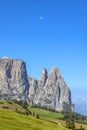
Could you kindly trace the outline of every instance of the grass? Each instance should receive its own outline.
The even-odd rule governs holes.
[[[46,110],[35,108],[31,108],[29,105],[29,109],[30,111],[40,115],[41,118],[47,120],[47,121],[51,121],[59,124],[60,122],[61,126],[66,127],[66,121],[58,119],[64,116],[64,114],[52,112]],[[85,130],[87,130],[87,125],[79,123],[75,123],[75,125],[77,129],[80,128],[81,124],[82,125],[84,129],[85,127]],[[54,130],[54,129],[53,128],[53,130]]]
[[[31,108],[30,105],[28,109],[33,113],[34,112],[35,114],[39,114],[40,118],[41,119],[38,119],[34,116],[27,115],[16,113],[16,110],[20,111],[20,113],[25,113],[26,110],[21,106],[17,104],[12,101],[10,101],[0,100],[0,130],[67,130],[69,129],[65,128],[66,124],[66,121],[60,120],[59,119],[65,115],[60,113],[50,112],[51,111],[35,108]],[[80,128],[81,124],[79,123],[75,123],[76,128]],[[87,125],[82,124],[82,125],[85,129],[86,130],[87,130]]]
[[[52,122],[46,121],[42,119],[38,119],[32,116],[28,116],[21,114],[16,113],[10,110],[7,110],[0,108],[0,130],[69,130],[65,128],[64,129],[61,125],[60,127],[59,125]]]
[[[82,127],[86,130],[87,130],[87,125],[86,124],[76,123],[75,124],[76,129],[79,129],[82,124]],[[62,126],[66,127],[66,121],[61,120],[57,120]]]
[[[64,116],[63,114],[59,113],[51,112],[46,110],[35,108],[31,108],[30,105],[28,109],[32,112],[37,113],[35,114],[39,114],[40,117],[54,119],[58,119]]]
[[[87,130],[87,125],[78,123],[75,123],[76,128],[80,128],[81,124],[82,126],[85,130]]]
[[[24,113],[25,111],[25,109],[21,106],[17,104],[12,101],[2,100],[0,100],[0,108],[9,109],[13,111],[21,111],[19,112]]]

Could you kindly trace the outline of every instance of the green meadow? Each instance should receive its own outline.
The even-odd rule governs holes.
[[[25,114],[27,114],[27,110],[23,108],[24,107],[18,104],[13,101],[0,100],[0,130],[70,130],[64,127],[66,126],[66,121],[62,120],[59,119],[62,117],[64,117],[64,114],[56,112],[54,112],[38,108],[33,108],[30,106],[28,106],[28,110],[32,113],[27,115]],[[75,125],[77,129],[80,128],[81,124],[85,129],[85,130],[87,129],[87,125],[86,124],[78,123],[75,122]],[[39,115],[39,118],[36,116]]]
[[[30,116],[22,115],[24,114],[19,114],[10,110],[7,110],[0,108],[0,130],[69,130],[61,126],[56,123],[41,119],[36,119],[38,118],[28,115]]]
[[[33,113],[39,114],[40,117],[45,118],[54,119],[58,119],[64,116],[63,114],[59,113],[57,113],[46,110],[36,108],[28,107],[28,108],[31,112],[35,112]]]

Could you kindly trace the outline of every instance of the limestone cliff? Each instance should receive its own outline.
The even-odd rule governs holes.
[[[0,59],[0,98],[3,99],[19,100],[28,100],[29,87],[27,77],[26,66],[24,61],[20,60],[14,60],[7,57],[4,57]]]
[[[43,69],[42,74],[40,80],[36,80],[37,84],[35,86],[35,81],[34,79],[30,80],[30,77],[29,80],[30,84],[29,97],[32,97],[31,96],[31,95],[33,92],[33,100],[30,98],[30,100],[32,103],[36,104],[40,104],[42,106],[47,106],[49,108],[60,111],[62,110],[69,111],[73,111],[74,109],[74,108],[71,102],[71,92],[69,88],[67,86],[59,71],[56,67],[53,67],[49,75],[47,75],[47,70],[45,69]],[[34,83],[33,85],[31,84]],[[31,94],[31,90],[32,92]]]
[[[53,67],[51,71],[48,76],[47,70],[44,68],[41,75],[40,80],[34,79],[30,77],[28,77],[26,69],[26,65],[24,61],[20,60],[17,60],[6,57],[4,57],[0,59],[0,99],[18,100],[24,100],[28,102],[29,103],[38,104],[42,106],[46,106],[49,108],[60,111],[62,110],[69,111],[75,110],[72,108],[74,108],[71,101],[71,94],[70,90],[67,86],[59,71],[56,67]]]

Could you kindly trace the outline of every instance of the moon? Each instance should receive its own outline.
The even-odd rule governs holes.
[[[40,20],[43,20],[45,18],[42,16],[40,16]]]

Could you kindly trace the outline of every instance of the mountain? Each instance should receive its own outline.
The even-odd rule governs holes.
[[[59,71],[56,67],[53,67],[49,75],[47,74],[47,70],[45,69],[43,69],[42,74],[40,80],[32,79],[33,78],[28,78],[30,85],[29,91],[29,95],[30,101],[34,104],[40,104],[42,106],[46,106],[52,109],[59,110],[57,111],[64,110],[71,111],[72,108],[72,111],[74,107],[73,106],[71,103],[71,92],[69,88],[67,86]]]
[[[14,60],[7,57],[4,57],[0,59],[0,98],[3,99],[19,100],[28,100],[29,86],[27,78],[26,66],[24,61],[20,60]]]
[[[37,104],[43,106],[45,106],[52,109],[60,111],[62,110],[69,111],[74,111],[74,105],[72,105],[71,98],[71,92],[69,88],[67,86],[59,71],[56,67],[53,67],[50,73],[51,74],[48,74],[46,69],[44,68],[42,72],[42,74],[40,80],[34,79],[27,75],[26,66],[25,62],[22,60],[20,60],[12,59],[8,57],[4,57],[0,59],[0,99],[20,100],[24,100],[28,102],[29,103]]]

